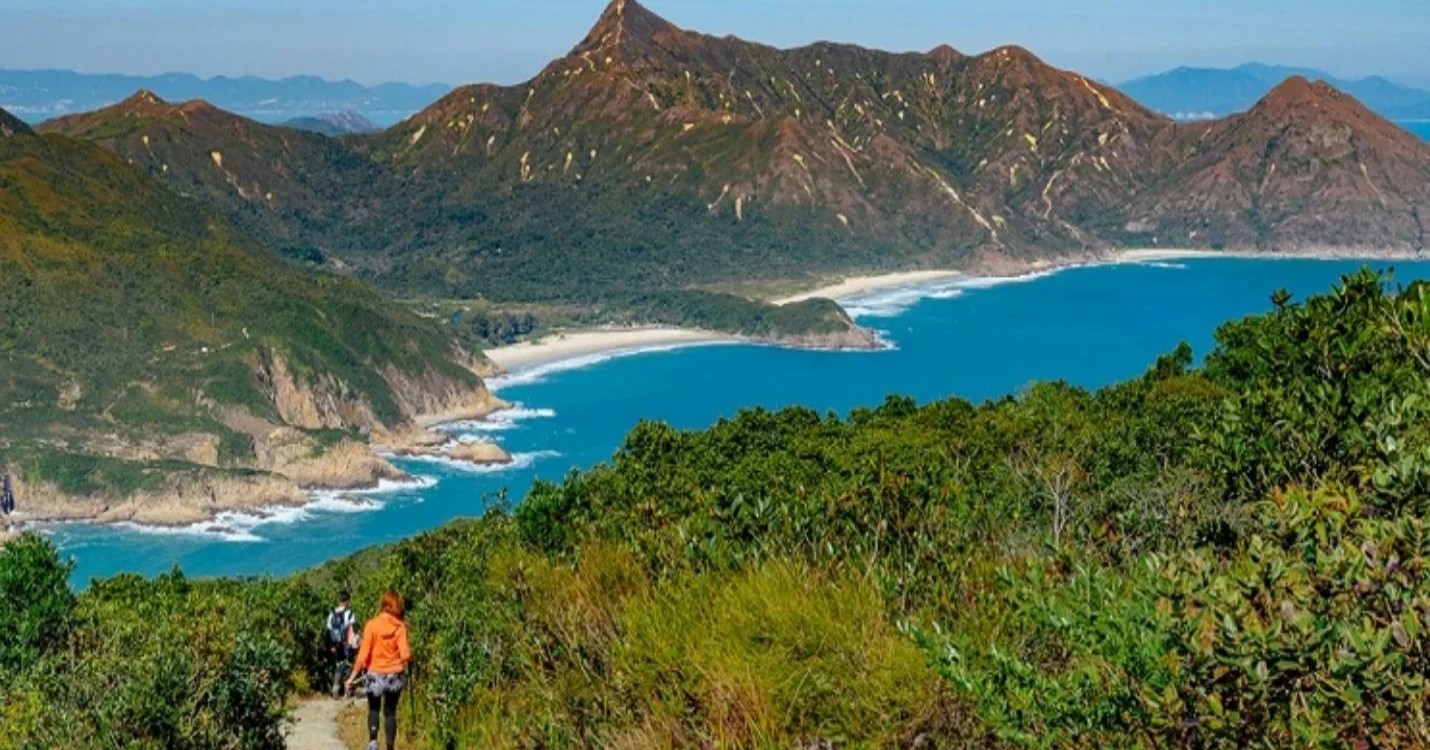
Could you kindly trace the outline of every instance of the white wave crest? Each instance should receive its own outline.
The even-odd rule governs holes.
[[[942,282],[937,285],[907,287],[840,300],[841,304],[849,315],[855,319],[866,318],[887,318],[896,317],[924,299],[951,299],[962,295],[965,291],[955,282]]]
[[[485,475],[499,474],[528,468],[543,459],[559,457],[561,453],[554,451],[535,451],[511,454],[512,462],[505,464],[475,464],[439,456],[419,456],[407,457],[402,460],[431,464],[466,474]]]
[[[1031,272],[1017,276],[995,277],[979,277],[962,280],[960,286],[965,289],[987,289],[1010,284],[1031,282],[1052,276],[1062,272],[1085,267],[1091,264],[1072,264],[1066,266]]]
[[[899,316],[921,301],[931,299],[936,300],[953,299],[961,296],[968,291],[988,289],[1009,284],[1031,282],[1065,271],[1083,267],[1090,264],[1075,264],[1032,272],[1016,276],[998,277],[960,277],[929,282],[913,284],[845,298],[838,300],[852,318],[890,318]]]
[[[181,527],[159,527],[127,522],[115,524],[117,528],[149,536],[176,536],[201,538],[205,540],[229,543],[259,543],[266,540],[248,530],[242,530],[224,525],[218,520]]]
[[[530,420],[554,418],[556,414],[555,410],[544,408],[529,408],[517,403],[513,408],[492,414],[480,420],[465,420],[439,425],[440,429],[453,434],[464,434],[507,431],[519,427],[519,423]]]
[[[314,490],[307,493],[310,501],[300,506],[273,506],[241,511],[227,511],[216,515],[215,519],[177,527],[156,526],[130,522],[115,524],[120,528],[148,535],[196,537],[230,543],[259,543],[267,540],[255,532],[262,527],[274,525],[287,525],[309,521],[319,514],[338,515],[365,513],[379,510],[386,504],[378,499],[382,496],[425,489],[437,484],[436,478],[428,476],[417,476],[409,480],[380,480],[376,487],[347,490]]]
[[[1137,265],[1154,268],[1177,270],[1185,270],[1189,267],[1184,263],[1164,261],[1156,261],[1148,260],[1135,263]]]

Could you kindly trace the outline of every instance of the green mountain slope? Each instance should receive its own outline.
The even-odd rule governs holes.
[[[361,251],[361,238],[382,224],[374,220],[383,202],[400,194],[397,185],[367,159],[329,137],[314,132],[261,123],[221,110],[201,100],[172,104],[143,89],[119,103],[91,113],[73,115],[46,122],[37,129],[44,133],[59,133],[105,146],[171,189],[215,209],[234,226],[262,240],[265,245],[305,262],[322,261],[320,249],[341,253]]]
[[[870,346],[873,338],[858,329],[838,307],[824,300],[779,307],[718,293],[685,293],[669,289],[676,280],[635,255],[609,255],[609,265],[590,255],[572,267],[579,275],[544,273],[557,258],[515,254],[517,268],[483,269],[461,264],[439,247],[461,249],[462,239],[452,234],[509,224],[524,233],[532,227],[527,221],[476,218],[479,208],[453,207],[426,182],[408,181],[355,150],[353,139],[342,142],[316,134],[258,123],[195,101],[173,105],[143,90],[111,108],[46,122],[40,130],[96,142],[118,153],[173,190],[203,202],[293,260],[342,272],[351,271],[398,291],[465,297],[481,295],[503,300],[578,302],[615,309],[636,322],[707,327],[764,338],[780,338],[833,346]],[[597,203],[582,209],[558,199],[540,202],[542,223],[563,247],[580,228],[581,210],[591,222],[616,221],[620,235],[639,235],[643,221],[656,247],[679,241],[682,234],[662,234],[662,218],[611,212],[609,204]],[[474,273],[489,283],[470,284]]]
[[[483,408],[491,404],[471,359],[441,326],[415,317],[351,279],[308,275],[276,258],[224,223],[95,145],[61,136],[40,136],[5,124],[0,142],[0,369],[0,447],[40,497],[44,483],[55,498],[127,492],[173,479],[142,466],[160,460],[213,468],[283,470],[297,483],[322,483],[322,451],[337,444],[345,447],[328,458],[351,459],[362,465],[333,468],[333,481],[374,481],[382,465],[375,457],[359,459],[341,438],[400,430],[427,412]]]

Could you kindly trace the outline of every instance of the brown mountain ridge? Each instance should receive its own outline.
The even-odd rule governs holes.
[[[463,87],[383,134],[319,140],[186,104],[145,115],[135,102],[41,126],[101,142],[185,192],[197,195],[273,245],[302,246],[338,257],[377,283],[398,291],[513,300],[607,300],[616,295],[845,271],[929,267],[1005,270],[1141,246],[1291,251],[1332,250],[1414,253],[1424,249],[1424,215],[1430,204],[1430,147],[1326,85],[1291,79],[1245,115],[1182,126],[1083,76],[1051,67],[1018,46],[967,56],[947,46],[926,53],[895,54],[827,42],[789,50],[683,30],[632,0],[615,0],[579,44],[524,85]]]

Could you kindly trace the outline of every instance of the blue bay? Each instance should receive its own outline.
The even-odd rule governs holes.
[[[1219,323],[1270,308],[1270,293],[1284,287],[1299,296],[1321,291],[1363,264],[1354,261],[1198,259],[1073,269],[1043,277],[1002,283],[951,284],[922,290],[926,298],[891,292],[848,303],[866,325],[883,330],[896,349],[874,353],[811,352],[752,346],[706,346],[618,358],[505,385],[499,395],[524,407],[485,430],[519,458],[518,466],[484,475],[433,462],[405,461],[399,465],[430,485],[362,496],[360,508],[331,498],[305,511],[286,511],[263,523],[227,518],[201,534],[73,525],[54,528],[49,533],[78,564],[74,583],[121,572],[158,573],[178,564],[190,575],[282,574],[439,526],[452,518],[480,514],[506,490],[511,501],[519,501],[535,478],[558,480],[573,467],[587,467],[610,458],[626,432],[641,418],[666,420],[682,428],[699,428],[746,407],[776,408],[796,404],[843,414],[853,407],[878,405],[888,394],[910,395],[922,401],[954,396],[978,401],[1014,392],[1035,380],[1060,379],[1091,388],[1136,375],[1184,339],[1204,354]],[[1430,262],[1372,265],[1397,268],[1398,282],[1430,277]]]

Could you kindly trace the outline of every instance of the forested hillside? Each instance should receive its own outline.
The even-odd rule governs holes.
[[[26,487],[28,518],[95,517],[114,512],[141,491],[170,498],[181,476],[203,484],[201,491],[183,491],[181,515],[154,521],[188,523],[224,503],[214,495],[241,496],[251,503],[303,501],[297,486],[337,479],[342,487],[371,482],[394,470],[346,439],[405,428],[423,414],[464,408],[473,412],[493,403],[475,369],[478,362],[443,325],[420,318],[351,278],[305,272],[284,262],[232,227],[94,144],[58,135],[37,135],[0,110],[0,372],[0,458]],[[334,469],[325,464],[334,456],[352,459]],[[214,490],[220,477],[233,492]]]
[[[1390,295],[1368,271],[1300,304],[1279,293],[1275,312],[1225,325],[1201,368],[1184,346],[1156,361],[1142,377],[1094,392],[1050,382],[984,405],[954,399],[922,405],[898,397],[841,418],[800,409],[743,412],[702,432],[683,432],[655,422],[638,426],[609,464],[534,488],[519,506],[278,581],[192,581],[177,572],[154,581],[122,576],[70,595],[63,568],[46,542],[26,538],[0,551],[0,617],[15,633],[0,649],[0,747],[278,747],[284,695],[319,685],[322,614],[336,586],[352,586],[364,611],[388,585],[408,594],[417,658],[403,718],[420,747],[1423,747],[1430,592],[1425,504],[1430,497],[1430,289],[1417,285]]]

